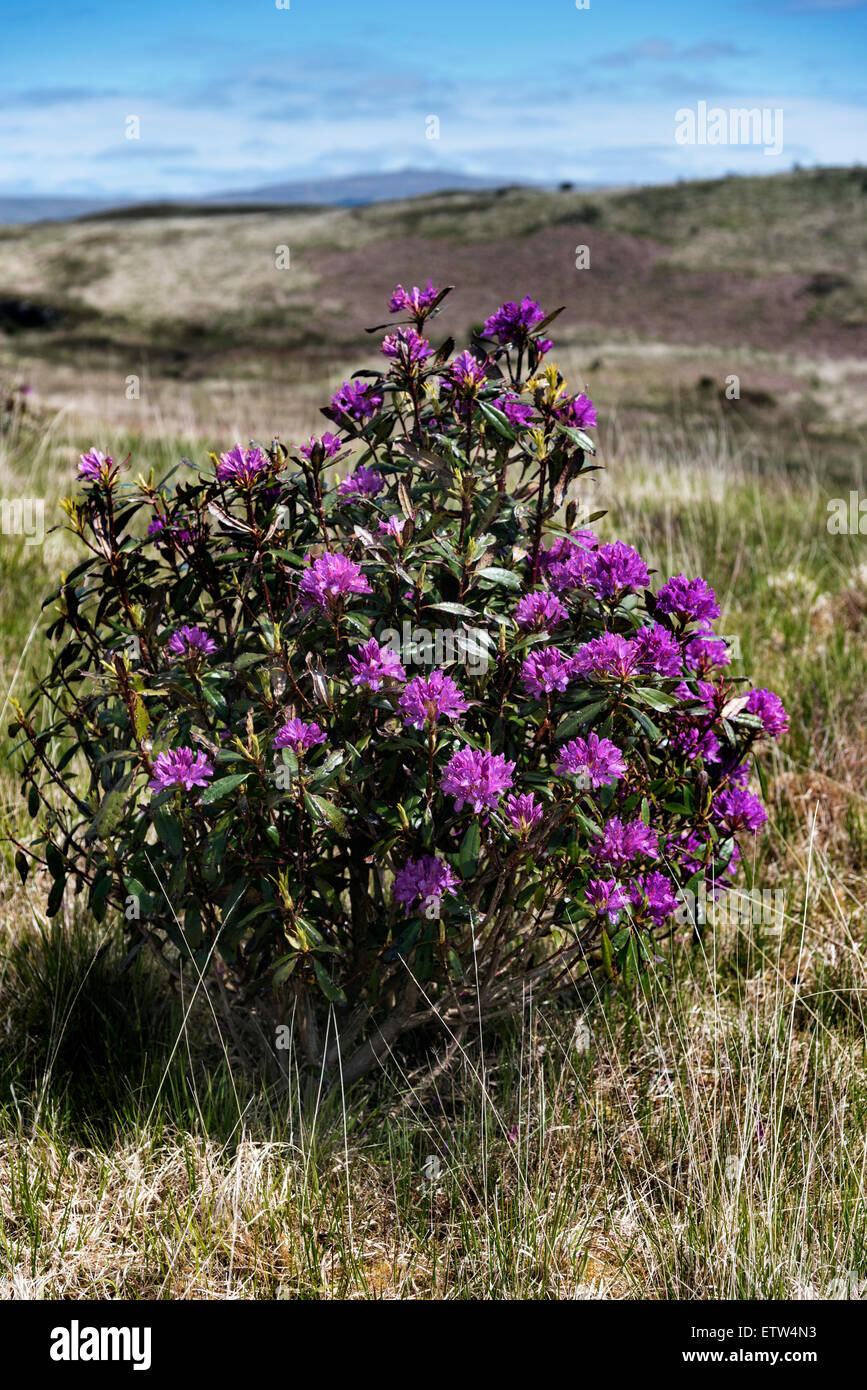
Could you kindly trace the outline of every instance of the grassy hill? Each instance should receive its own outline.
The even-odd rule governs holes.
[[[507,190],[443,194],[357,208],[292,208],[263,210],[151,209],[146,216],[95,215],[78,221],[0,228],[0,375],[26,380],[45,404],[92,425],[105,421],[145,434],[173,428],[212,439],[234,431],[285,435],[314,426],[320,401],[362,353],[375,362],[375,345],[362,330],[384,320],[390,286],[430,276],[461,290],[435,328],[461,336],[504,299],[530,292],[547,307],[566,305],[556,328],[558,361],[610,412],[647,417],[677,409],[705,417],[733,373],[741,379],[740,403],[728,415],[760,413],[776,432],[850,434],[867,420],[863,364],[867,357],[867,176],[859,169],[827,170],[595,193]],[[576,270],[576,247],[588,247],[590,268]],[[127,377],[139,377],[139,397],[128,400]],[[279,247],[288,247],[289,269],[276,268]]]

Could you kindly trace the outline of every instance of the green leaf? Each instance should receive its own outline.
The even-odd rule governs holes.
[[[150,728],[150,719],[143,701],[137,692],[132,693],[135,735],[140,744],[146,739]]]
[[[339,807],[326,798],[305,791],[304,800],[316,820],[321,824],[323,818],[341,835],[345,834],[346,828],[345,815]]]
[[[332,983],[322,963],[314,958],[313,965],[315,974],[322,993],[331,1002],[346,1003],[346,998],[344,992],[340,987]]]
[[[49,841],[46,846],[46,859],[49,871],[54,880],[63,879],[65,876],[65,864],[62,856],[56,846]]]
[[[183,844],[180,828],[177,822],[163,809],[154,810],[152,815],[153,823],[159,838],[165,846],[174,857],[178,857],[182,854]]]
[[[592,821],[576,806],[572,811],[581,828],[592,838],[600,838],[604,835],[602,829]]]
[[[105,839],[109,837],[122,818],[128,803],[127,796],[129,779],[125,778],[121,784],[110,791],[103,800],[92,827],[94,832],[101,838]]]
[[[659,711],[664,711],[679,703],[678,697],[667,692],[651,687],[636,687],[633,694],[641,699],[652,708]]]
[[[652,739],[656,741],[660,740],[663,736],[661,731],[655,723],[645,714],[641,711],[629,705],[629,710],[632,715],[650,737]]]
[[[27,879],[29,872],[29,862],[25,854],[19,849],[15,855],[15,865],[22,884],[26,884]]]
[[[515,572],[498,567],[484,567],[476,572],[476,579],[485,579],[496,584],[518,591],[521,587],[521,577]]]
[[[49,894],[47,909],[47,914],[49,918],[54,918],[61,907],[65,886],[65,879],[62,877],[55,879]]]
[[[202,794],[201,801],[203,805],[211,803],[240,786],[250,775],[249,771],[241,774],[235,774],[219,779],[208,786]]]
[[[463,838],[458,854],[458,868],[463,879],[470,879],[475,875],[480,849],[480,829],[478,821],[474,819],[468,828]]]
[[[475,617],[476,615],[473,609],[465,605],[454,602],[441,602],[439,603],[425,605],[423,611],[433,610],[445,612],[453,615]]]
[[[287,979],[293,972],[297,964],[299,957],[298,953],[294,953],[280,958],[275,964],[275,968],[273,976],[273,985],[277,986]]]
[[[564,434],[586,452],[590,454],[595,454],[595,445],[592,439],[584,432],[574,427],[559,423],[558,426],[558,432]]]
[[[218,715],[222,720],[228,720],[228,708],[222,695],[217,691],[211,688],[207,684],[202,684],[200,688],[203,697],[206,702]]]
[[[459,981],[463,982],[466,978],[462,964],[455,951],[450,948],[447,954],[450,969],[452,973]]]
[[[506,415],[496,408],[482,401],[478,401],[479,409],[483,415],[501,436],[510,441],[516,441],[517,435],[509,425]]]
[[[103,866],[95,881],[90,896],[90,906],[97,921],[102,921],[105,915],[106,902],[114,881],[111,872]]]

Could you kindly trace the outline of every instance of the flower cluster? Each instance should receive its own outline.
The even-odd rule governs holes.
[[[206,787],[213,774],[213,766],[202,752],[198,752],[188,747],[178,747],[176,749],[158,754],[153,764],[153,773],[149,786],[157,793],[173,787],[178,787],[189,790],[195,787]]]
[[[183,625],[169,638],[168,649],[174,658],[206,656],[213,654],[218,651],[218,645],[208,634],[206,630],[198,626],[192,625]]]
[[[278,731],[273,742],[274,748],[278,750],[288,748],[300,756],[311,748],[326,741],[326,734],[315,721],[307,723],[295,718],[286,722]]]
[[[440,670],[434,670],[428,678],[416,677],[409,682],[399,698],[399,707],[404,713],[404,725],[418,729],[431,728],[442,718],[454,721],[467,711],[468,705],[460,689],[453,679]]]
[[[254,446],[245,450],[239,445],[235,445],[231,451],[221,454],[216,467],[216,476],[220,482],[230,483],[240,488],[249,488],[264,475],[272,471],[272,462],[260,448]]]
[[[358,656],[348,655],[348,661],[353,672],[352,681],[353,685],[365,686],[374,691],[379,691],[387,680],[406,681],[406,673],[396,654],[389,648],[382,648],[375,638],[372,638],[357,648]]]
[[[413,903],[438,905],[446,894],[455,896],[461,881],[449,864],[434,856],[428,855],[416,860],[410,859],[396,875],[393,890],[396,901],[404,905],[408,916]]]
[[[502,346],[520,346],[526,344],[532,329],[546,317],[538,303],[526,295],[520,303],[510,301],[504,304],[486,320],[483,329],[483,336],[487,338],[496,338]]]
[[[338,495],[343,499],[358,497],[372,498],[377,496],[385,486],[385,481],[381,474],[374,469],[363,466],[359,466],[351,476],[341,482],[338,487]]]
[[[610,740],[590,732],[587,739],[579,738],[568,741],[559,751],[559,759],[554,769],[559,773],[576,776],[586,780],[592,788],[611,785],[624,776],[627,770],[622,751]]]
[[[455,753],[445,768],[440,784],[442,790],[455,798],[455,808],[459,811],[468,803],[476,814],[486,808],[496,809],[501,794],[511,786],[515,763],[506,760],[502,755],[465,748]]]
[[[340,553],[327,552],[313,560],[303,574],[299,584],[302,606],[306,611],[315,606],[326,612],[332,611],[349,596],[370,593],[370,585],[359,564]]]
[[[440,290],[429,279],[424,290],[415,285],[409,290],[405,290],[402,285],[398,284],[392,293],[389,303],[389,311],[394,314],[404,311],[410,313],[420,325],[434,306],[440,294]]]
[[[341,386],[331,399],[331,407],[338,417],[347,417],[350,422],[364,423],[378,413],[383,403],[383,396],[372,383],[356,380],[342,382]]]

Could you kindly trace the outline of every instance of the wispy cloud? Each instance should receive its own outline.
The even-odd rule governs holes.
[[[104,149],[90,157],[96,162],[125,162],[129,160],[163,160],[188,159],[199,154],[198,146],[192,145],[177,145],[153,143],[144,144],[132,139]]]
[[[710,62],[727,58],[750,57],[753,51],[728,42],[710,40],[686,46],[676,44],[667,39],[648,38],[625,48],[603,55],[598,61],[601,65],[609,67],[629,67],[639,63],[678,62]]]
[[[0,94],[0,108],[38,109],[63,106],[76,106],[122,95],[119,91],[98,87],[71,86],[67,87],[39,87],[20,89],[6,87]]]

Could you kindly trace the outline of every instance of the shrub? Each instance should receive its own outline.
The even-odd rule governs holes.
[[[17,714],[25,793],[37,828],[30,852],[52,875],[48,912],[57,913],[70,878],[98,918],[113,909],[173,967],[218,974],[244,1001],[275,988],[281,1015],[295,1020],[311,1063],[342,1064],[345,1081],[369,1070],[403,1034],[433,1022],[458,1040],[469,1025],[516,1008],[529,991],[561,991],[597,968],[626,984],[666,960],[659,947],[687,917],[685,889],[719,892],[737,868],[739,831],[755,832],[767,816],[747,785],[753,744],[786,728],[784,708],[770,691],[742,692],[725,671],[729,653],[710,628],[720,609],[703,579],[674,576],[653,593],[647,564],[627,543],[601,543],[569,493],[592,469],[595,408],[548,363],[550,320],[530,298],[500,307],[467,352],[426,338],[449,290],[396,288],[389,309],[403,318],[383,339],[384,369],[345,380],[324,412],[330,428],[300,447],[239,445],[175,479],[124,481],[125,467],[94,449],[80,458],[81,495],[62,505],[87,554],[51,598],[52,668]]]

